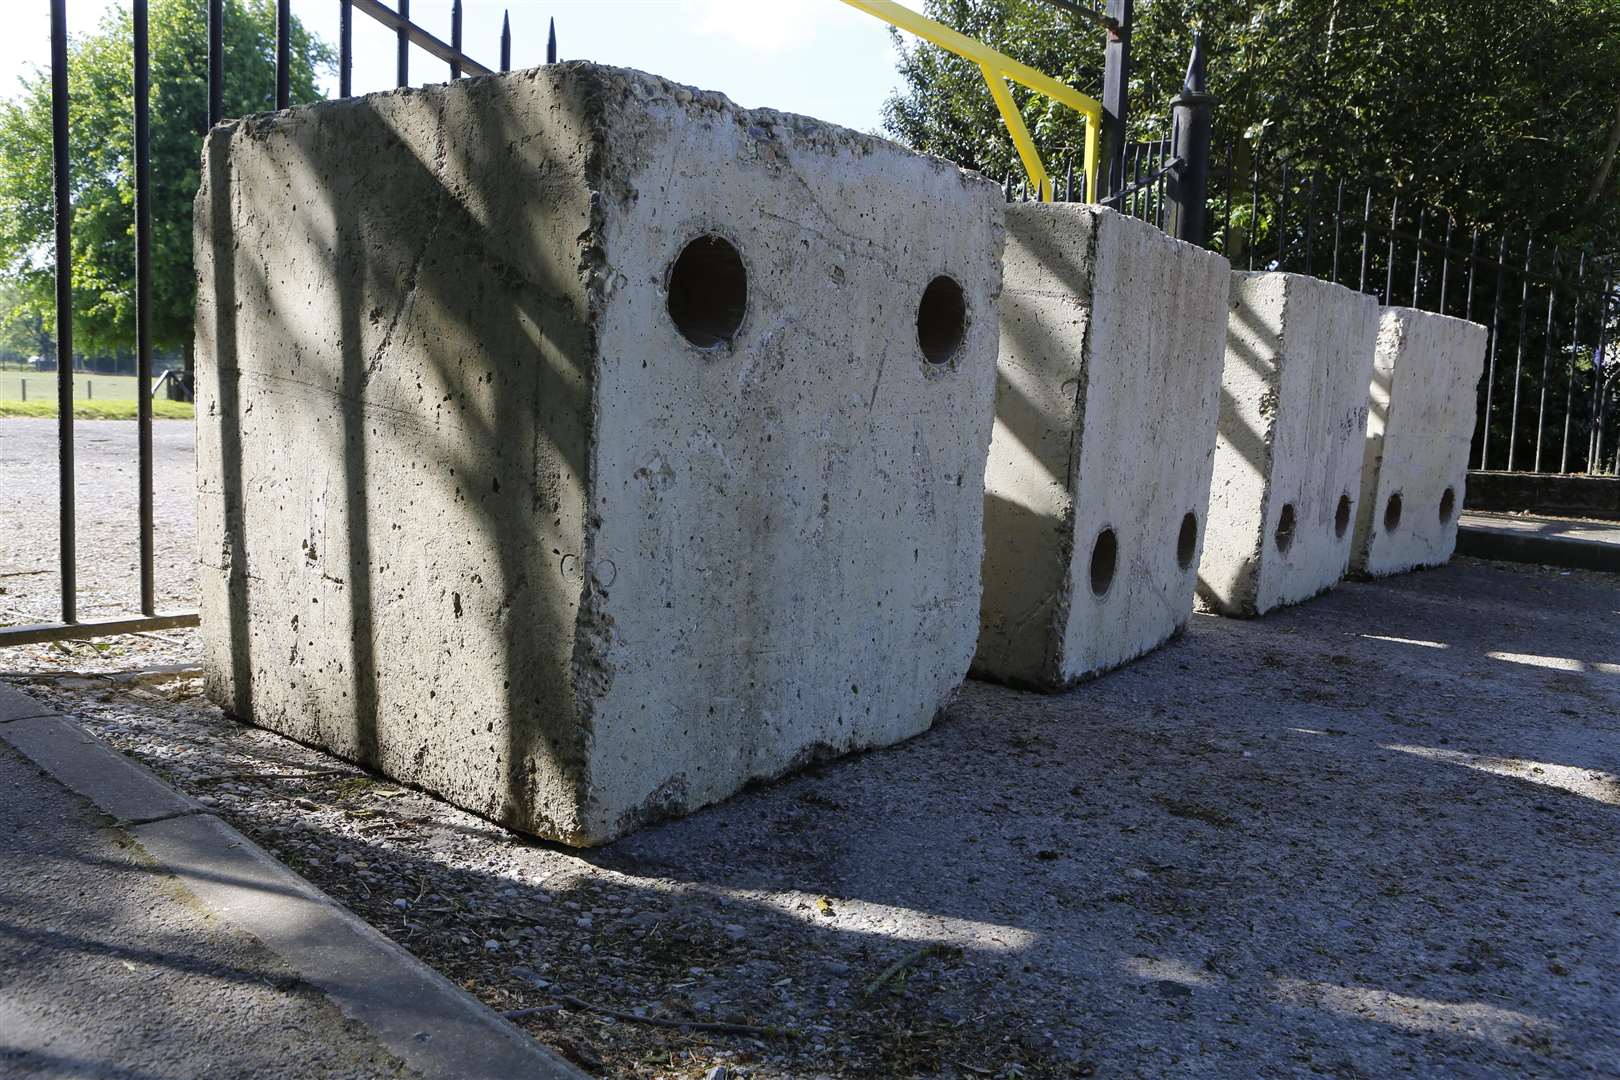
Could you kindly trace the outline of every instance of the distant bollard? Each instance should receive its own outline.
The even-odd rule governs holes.
[[[87,400],[93,400],[93,381],[86,379],[86,396]]]
[[[1233,273],[1219,434],[1210,493],[1208,535],[1199,570],[1199,605],[1225,615],[1251,616],[1311,598],[1337,584],[1349,565],[1355,505],[1360,493],[1368,382],[1378,325],[1377,300],[1332,283],[1292,273]]]
[[[1469,321],[1404,307],[1384,307],[1372,373],[1360,502],[1350,567],[1354,573],[1376,577],[1448,562],[1455,549],[1458,517],[1463,505],[1468,457],[1475,421],[1473,388],[1479,383],[1486,345],[1486,327]]]
[[[1222,256],[1169,238],[1160,229],[1103,207],[1022,203],[1008,208],[996,418],[986,474],[984,587],[975,674],[1016,685],[1053,691],[1142,655],[1179,633],[1191,618],[1216,434],[1226,330],[1228,264]]]
[[[21,400],[26,403],[27,399],[27,385],[25,377],[24,379],[20,379],[21,393]]]

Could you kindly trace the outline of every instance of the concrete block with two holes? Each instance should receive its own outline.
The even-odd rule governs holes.
[[[1229,281],[1229,310],[1218,436],[1209,501],[1208,532],[1198,572],[1199,606],[1226,615],[1251,616],[1313,597],[1337,584],[1349,567],[1361,482],[1370,377],[1379,316],[1377,299],[1329,282],[1290,273],[1233,272]]]
[[[993,407],[1003,203],[998,186],[947,163],[808,118],[736,107],[724,98],[631,71],[573,63],[285,111],[226,124],[210,133],[196,215],[202,620],[208,693],[231,713],[380,770],[517,829],[577,845],[601,844],[649,820],[685,812],[823,756],[898,741],[926,729],[966,675],[977,635],[985,464]]]
[[[1221,256],[1169,238],[1154,226],[1103,208],[1068,204],[1008,206],[996,417],[986,478],[984,590],[975,674],[1019,685],[1052,690],[1126,662],[1175,636],[1191,616],[1215,440],[1226,321],[1227,261]]]
[[[1463,505],[1469,451],[1475,423],[1475,394],[1484,362],[1487,332],[1481,324],[1410,308],[1384,308],[1374,356],[1360,498],[1351,564],[1352,572],[1379,577],[1448,562],[1456,548],[1458,515]]]

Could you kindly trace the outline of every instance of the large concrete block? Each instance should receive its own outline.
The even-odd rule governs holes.
[[[986,478],[984,592],[975,674],[1023,685],[1054,689],[1139,656],[1181,631],[1191,614],[1214,446],[1226,316],[1226,259],[1169,238],[1156,228],[1106,209],[1074,205],[1019,204],[1008,207],[996,417]]]
[[[976,636],[982,545],[982,475],[992,418],[1002,203],[993,183],[882,140],[621,70],[569,64],[249,118],[210,133],[197,215],[202,616],[208,693],[232,713],[406,780],[507,825],[575,845],[602,843],[647,820],[692,809],[817,758],[903,739],[926,729],[968,670]]]
[[[1198,599],[1203,609],[1246,617],[1309,598],[1337,584],[1348,568],[1360,482],[1367,411],[1366,388],[1378,326],[1376,299],[1316,278],[1284,273],[1234,272],[1230,279],[1230,304],[1217,445],[1210,498],[1208,536],[1199,570]]]
[[[1469,450],[1476,418],[1476,393],[1484,360],[1487,332],[1481,324],[1410,308],[1383,308],[1370,385],[1370,408],[1364,447],[1364,464],[1351,570],[1376,577],[1447,562],[1455,551],[1458,515],[1463,505]]]

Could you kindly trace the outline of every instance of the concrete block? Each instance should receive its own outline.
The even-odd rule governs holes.
[[[1227,261],[1106,208],[1031,203],[1008,206],[995,426],[986,476],[984,590],[975,674],[1015,684],[1053,690],[1141,655],[1180,631],[1190,616],[1213,456],[1226,319]]]
[[[1383,308],[1370,383],[1370,411],[1366,430],[1360,506],[1357,518],[1351,568],[1357,574],[1380,576],[1447,563],[1456,548],[1458,517],[1464,503],[1468,456],[1476,418],[1476,393],[1484,361],[1487,331],[1481,324],[1410,308]]]
[[[685,812],[819,758],[904,739],[926,729],[967,672],[976,637],[982,534],[982,477],[992,415],[1002,207],[997,186],[942,161],[806,118],[757,109],[636,72],[572,63],[252,117],[210,133],[197,212],[201,602],[207,692],[231,713],[375,768],[511,827],[580,846],[605,842],[646,821]]]
[[[1316,278],[1284,273],[1234,272],[1230,280],[1230,304],[1217,445],[1210,496],[1208,537],[1199,570],[1198,599],[1202,608],[1229,615],[1250,616],[1313,597],[1336,584],[1348,569],[1360,486],[1369,376],[1379,321],[1376,299]]]

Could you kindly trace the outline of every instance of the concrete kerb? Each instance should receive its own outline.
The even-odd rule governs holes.
[[[58,715],[56,711],[43,708],[39,703],[26,694],[0,681],[0,725],[27,719]]]
[[[204,906],[259,939],[403,1061],[425,1077],[528,1077],[585,1080],[581,1073],[319,891],[200,804],[172,790],[148,770],[89,734],[69,717],[48,712],[27,695],[0,684],[0,737],[63,785],[86,798],[126,827],[162,870],[178,879]]]

